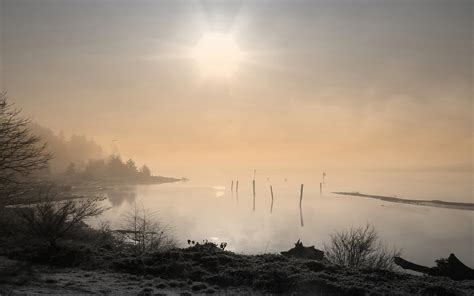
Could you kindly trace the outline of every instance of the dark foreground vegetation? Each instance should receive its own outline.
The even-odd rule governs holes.
[[[108,293],[147,294],[172,292],[177,293],[214,293],[218,292],[267,294],[336,295],[472,295],[474,288],[474,281],[454,281],[445,277],[416,276],[382,269],[360,268],[352,268],[334,265],[329,262],[291,257],[274,254],[250,255],[241,255],[226,251],[211,243],[194,244],[187,248],[166,248],[161,250],[142,252],[126,245],[107,229],[93,230],[84,226],[76,229],[75,233],[63,238],[53,247],[41,241],[33,241],[23,235],[17,235],[1,240],[0,259],[4,264],[0,268],[0,293],[45,291],[49,293]],[[103,284],[104,279],[110,281],[107,285]]]

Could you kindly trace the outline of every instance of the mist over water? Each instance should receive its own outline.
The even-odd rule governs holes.
[[[108,192],[106,204],[113,207],[100,218],[111,221],[112,228],[120,229],[123,215],[135,201],[156,214],[160,220],[171,227],[178,241],[184,246],[187,239],[199,241],[206,239],[217,242],[227,242],[229,250],[244,253],[278,252],[291,248],[296,240],[301,239],[304,243],[321,249],[333,231],[370,223],[374,225],[385,242],[403,250],[404,257],[422,264],[431,265],[435,259],[454,253],[469,265],[474,264],[472,252],[474,245],[474,215],[473,211],[437,208],[391,203],[366,198],[334,195],[332,191],[357,191],[362,193],[395,196],[402,198],[467,202],[472,202],[472,173],[463,171],[446,172],[408,171],[328,171],[322,195],[319,188],[322,177],[321,172],[283,172],[257,171],[256,182],[256,210],[252,210],[252,189],[253,169],[242,172],[233,172],[216,171],[189,176],[190,182],[155,185],[145,185],[116,188]],[[299,196],[300,184],[304,184],[302,207],[304,227],[300,225]],[[230,190],[232,180],[240,182],[238,195]],[[271,201],[270,183],[274,192],[274,204],[272,214],[270,210]]]

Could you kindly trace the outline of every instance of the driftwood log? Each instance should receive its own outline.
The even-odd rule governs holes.
[[[474,280],[474,270],[470,268],[460,261],[454,254],[450,254],[449,258],[443,258],[436,260],[436,266],[432,267],[428,267],[416,264],[406,260],[400,257],[394,257],[394,263],[402,268],[422,273],[433,276],[445,276],[450,278],[454,280]]]
[[[295,243],[295,247],[287,251],[285,251],[281,252],[282,255],[288,257],[293,257],[306,259],[317,260],[319,261],[323,259],[324,255],[324,252],[315,248],[314,246],[307,247],[303,246],[303,243],[299,240]]]

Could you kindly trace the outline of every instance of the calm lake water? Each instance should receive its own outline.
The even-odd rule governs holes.
[[[418,199],[473,202],[473,177],[471,172],[430,173],[426,172],[328,172],[322,195],[319,188],[322,173],[310,172],[295,174],[273,174],[257,171],[256,182],[256,208],[253,212],[252,183],[253,171],[231,175],[220,172],[190,176],[191,181],[183,183],[121,187],[108,191],[106,205],[112,207],[99,219],[110,221],[113,229],[121,229],[124,214],[135,201],[156,214],[160,221],[170,226],[181,245],[185,246],[187,239],[199,241],[206,239],[217,242],[227,242],[229,251],[254,254],[287,250],[300,238],[306,245],[314,245],[321,249],[332,232],[354,226],[363,226],[367,223],[373,224],[385,242],[402,249],[404,258],[428,265],[433,265],[435,259],[454,253],[466,263],[474,267],[474,211],[469,211],[437,208],[391,203],[366,198],[341,196],[330,193],[334,191],[356,191],[369,194],[376,194]],[[302,203],[304,226],[301,226],[299,204],[300,186],[303,182],[304,192]],[[230,190],[232,179],[239,179],[239,196]],[[271,198],[269,184],[273,184],[274,196],[273,212],[270,213]]]

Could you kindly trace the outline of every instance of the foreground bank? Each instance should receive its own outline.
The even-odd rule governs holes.
[[[0,271],[0,293],[18,295],[39,292],[50,294],[81,293],[106,294],[150,294],[159,293],[170,294],[195,293],[266,294],[335,295],[470,295],[474,292],[474,281],[455,281],[441,277],[419,276],[385,270],[350,269],[314,260],[291,258],[275,254],[251,255],[243,255],[225,251],[210,243],[196,245],[182,249],[177,248],[161,252],[138,255],[113,250],[113,246],[103,245],[96,248],[76,244],[64,244],[57,250],[46,249],[40,250],[33,246],[10,249],[2,248]]]

